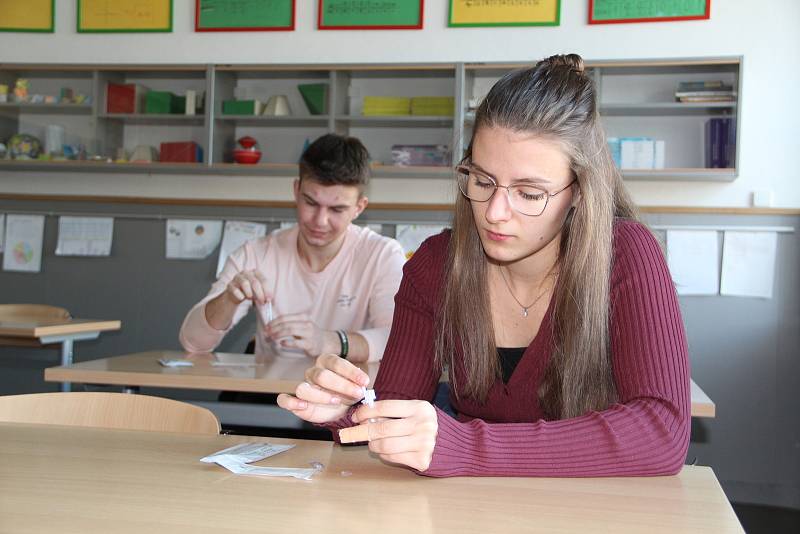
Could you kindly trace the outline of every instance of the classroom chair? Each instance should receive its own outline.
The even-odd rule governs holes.
[[[26,423],[136,430],[215,435],[220,433],[220,423],[210,410],[183,402],[153,396],[100,392],[68,392],[64,393],[46,393],[0,396],[0,422]]]

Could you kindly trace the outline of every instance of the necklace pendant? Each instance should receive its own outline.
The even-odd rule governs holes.
[[[528,308],[523,308],[523,312],[522,313],[523,317],[527,318],[528,314]]]

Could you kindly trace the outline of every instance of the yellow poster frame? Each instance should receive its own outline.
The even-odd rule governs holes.
[[[173,0],[119,0],[77,0],[77,31],[81,33],[138,32],[172,32],[173,8]],[[150,3],[151,21],[146,20],[149,12],[142,10],[145,3]],[[114,9],[109,8],[110,4]]]
[[[539,0],[536,6],[510,6],[504,2],[496,1],[496,5],[492,5],[492,0],[487,0],[486,5],[476,5],[470,0],[450,0],[448,24],[449,27],[475,27],[498,26],[560,26],[560,0]],[[542,13],[552,13],[552,16],[543,16]]]
[[[54,33],[55,0],[0,0],[0,32],[31,32]]]

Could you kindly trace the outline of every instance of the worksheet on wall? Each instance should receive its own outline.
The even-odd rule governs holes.
[[[216,248],[220,241],[222,230],[222,221],[206,220],[168,219],[166,226],[166,258],[171,259],[201,259],[210,255]]]
[[[226,221],[217,266],[216,273],[218,277],[222,270],[229,255],[235,250],[240,247],[249,240],[259,238],[266,235],[266,225],[258,223],[243,221]]]
[[[0,214],[0,253],[3,253],[4,249],[5,231],[5,216],[4,214]]]
[[[80,217],[60,216],[59,221],[58,241],[55,253],[60,256],[109,256],[111,251],[114,219],[110,217]]]
[[[726,231],[724,237],[721,288],[720,292],[722,295],[750,297],[772,298],[773,290],[777,244],[777,232],[760,232]]]
[[[45,219],[44,215],[18,215],[8,214],[6,218],[5,231],[6,250],[3,257],[3,270],[8,271],[33,272],[41,272],[41,267],[43,239]]]
[[[667,254],[670,273],[674,282],[678,295],[717,295],[719,290],[719,256],[718,231],[703,231],[669,230],[667,234]]]

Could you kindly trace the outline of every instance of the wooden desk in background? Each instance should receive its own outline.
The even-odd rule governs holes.
[[[312,360],[299,358],[264,358],[259,365],[245,366],[211,366],[216,357],[213,353],[201,354],[189,354],[177,351],[150,351],[83,362],[67,366],[49,368],[45,370],[45,381],[53,382],[68,381],[85,383],[122,386],[127,391],[133,392],[140,387],[158,387],[269,393],[293,393],[298,383],[303,381],[305,371],[311,364]],[[696,383],[691,381],[692,417],[715,417],[715,405]],[[170,359],[192,359],[194,367],[167,368],[158,363],[159,358]],[[363,367],[374,383],[379,364],[370,364]]]
[[[39,346],[53,344],[61,344],[61,362],[64,367],[72,364],[73,354],[73,345],[75,341],[95,339],[99,336],[100,332],[120,329],[122,323],[117,320],[72,319],[51,319],[16,321],[0,320],[0,345],[23,346]],[[62,381],[61,391],[70,391],[69,381]]]
[[[304,373],[313,363],[313,359],[278,357],[257,359],[252,355],[218,353],[188,353],[177,351],[151,351],[82,362],[68,366],[54,367],[45,370],[45,381],[56,382],[65,380],[84,383],[122,386],[131,393],[140,387],[155,387],[265,393],[293,393],[297,385],[304,380]],[[228,355],[238,360],[250,358],[254,365],[215,366],[211,363],[217,360],[217,354],[222,361]],[[166,367],[158,363],[159,359],[189,359],[195,364],[191,367]],[[377,363],[363,367],[374,381],[378,367]]]
[[[210,436],[0,423],[0,530],[12,532],[214,532],[359,533],[380,530],[382,534],[407,533],[571,532],[683,532],[744,533],[711,468],[686,465],[678,476],[665,477],[543,479],[466,477],[434,479],[416,475],[408,470],[384,464],[364,447],[344,447],[328,442],[241,436]],[[200,463],[199,458],[240,442],[295,443],[295,448],[257,463],[262,466],[308,467],[311,462],[321,462],[325,468],[310,481],[233,475],[219,466]]]

